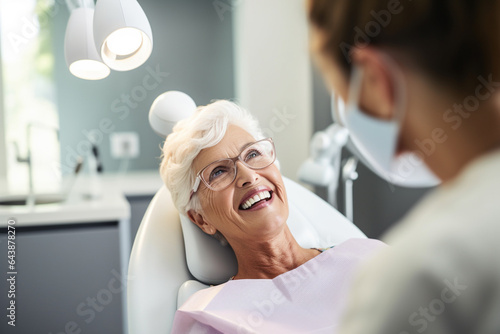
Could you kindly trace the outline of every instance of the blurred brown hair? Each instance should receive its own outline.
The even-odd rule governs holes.
[[[363,47],[368,37],[368,45],[395,51],[401,53],[419,69],[442,84],[461,93],[469,94],[477,84],[477,77],[492,74],[493,79],[499,79],[500,47],[500,1],[492,0],[316,0],[308,0],[308,13],[311,24],[325,35],[324,43],[320,50],[342,67],[346,75],[350,73],[351,64],[346,53],[346,46],[356,46]]]

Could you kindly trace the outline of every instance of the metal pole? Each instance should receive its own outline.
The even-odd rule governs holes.
[[[358,160],[355,156],[351,156],[345,163],[342,170],[342,177],[344,181],[345,209],[345,216],[353,223],[353,182],[359,177],[356,171]]]

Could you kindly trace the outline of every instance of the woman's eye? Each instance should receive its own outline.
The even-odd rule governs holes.
[[[249,152],[246,156],[246,161],[251,160],[249,159],[255,158],[262,155],[261,154],[260,152],[256,150],[253,150]]]
[[[209,176],[210,181],[211,181],[221,176],[226,172],[225,168],[221,167],[216,167],[210,174],[210,178]]]

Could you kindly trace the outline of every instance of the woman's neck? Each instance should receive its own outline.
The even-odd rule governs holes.
[[[319,254],[319,251],[312,249],[307,249],[303,248],[296,242],[287,226],[286,226],[281,233],[276,236],[265,241],[252,241],[247,240],[243,243],[238,243],[232,246],[237,258],[238,264],[238,272],[233,279],[270,279],[295,268],[301,265]]]

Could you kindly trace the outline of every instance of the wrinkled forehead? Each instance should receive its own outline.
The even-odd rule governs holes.
[[[214,146],[201,150],[197,157],[193,160],[193,166],[196,173],[209,164],[215,161],[226,158],[231,158],[237,156],[245,146],[257,140],[254,137],[240,127],[230,124],[222,140]]]

